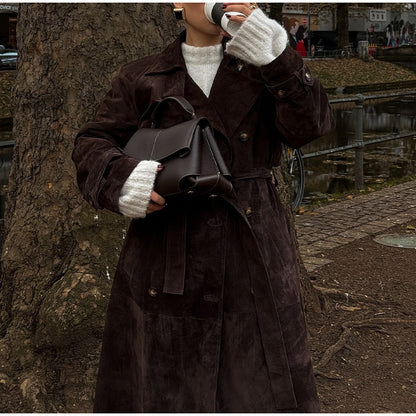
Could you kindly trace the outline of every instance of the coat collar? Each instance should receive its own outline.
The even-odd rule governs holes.
[[[183,31],[177,39],[172,43],[163,51],[156,57],[160,58],[155,60],[153,65],[149,67],[145,75],[155,75],[164,73],[168,73],[175,70],[180,69],[186,71],[186,65],[182,54],[181,47],[181,43],[185,41],[186,35],[186,31]]]
[[[230,138],[234,133],[256,101],[263,89],[263,84],[257,75],[257,69],[225,53],[215,78],[208,99],[188,75],[180,44],[186,40],[186,31],[183,31],[177,39],[162,52],[146,72],[146,76],[156,76],[170,73],[174,73],[171,83],[167,85],[164,96],[175,95],[185,96],[185,92],[190,93],[191,101],[195,108],[197,115],[207,117],[215,128],[221,132],[224,136]],[[223,46],[225,50],[226,39],[223,40]]]

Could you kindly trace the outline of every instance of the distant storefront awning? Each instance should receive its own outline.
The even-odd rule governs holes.
[[[18,5],[14,4],[0,4],[0,13],[18,13],[18,9],[19,9]]]

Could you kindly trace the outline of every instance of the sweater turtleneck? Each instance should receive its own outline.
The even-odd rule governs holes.
[[[221,44],[211,46],[197,47],[182,43],[181,45],[182,49],[182,53],[185,61],[188,73],[194,81],[201,89],[208,98],[215,77],[218,69],[223,58],[223,48]]]

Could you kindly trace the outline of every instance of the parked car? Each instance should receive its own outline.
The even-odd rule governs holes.
[[[1,49],[0,47],[0,68],[4,68],[15,69],[16,67],[18,54],[17,50],[11,49]]]

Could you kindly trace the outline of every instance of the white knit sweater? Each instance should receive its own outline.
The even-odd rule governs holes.
[[[283,52],[287,44],[287,35],[285,30],[275,21],[268,18],[260,9],[255,9],[241,26],[233,38],[227,43],[226,52],[256,66],[268,65]],[[150,201],[151,193],[157,173],[158,161],[141,161],[132,172],[122,187],[119,202],[119,209],[123,215],[133,218],[144,218]],[[215,77],[223,57],[222,44],[205,47],[195,47],[182,43],[182,50],[188,73],[208,98]]]
[[[223,51],[222,44],[212,46],[200,47],[191,46],[185,43],[181,43],[182,50],[188,73],[195,82],[201,89],[208,98],[215,77],[218,69],[223,58]]]

